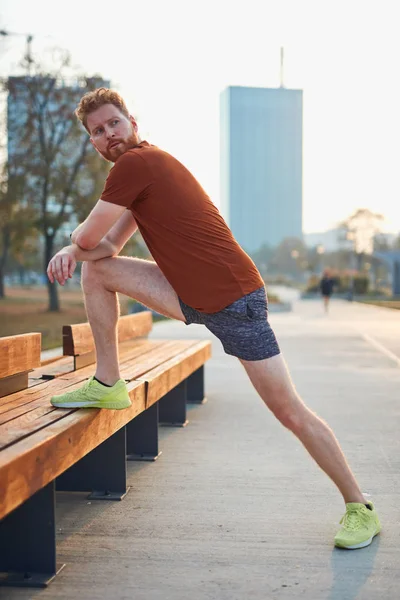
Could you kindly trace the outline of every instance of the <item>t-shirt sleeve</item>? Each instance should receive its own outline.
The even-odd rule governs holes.
[[[130,208],[135,201],[150,184],[151,180],[148,167],[143,159],[135,153],[128,151],[118,159],[110,171],[106,180],[103,191],[101,195],[101,200],[125,207]]]

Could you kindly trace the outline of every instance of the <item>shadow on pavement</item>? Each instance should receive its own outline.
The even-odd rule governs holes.
[[[332,578],[332,587],[327,600],[355,600],[358,598],[364,598],[368,597],[359,593],[373,573],[375,560],[377,555],[380,543],[380,536],[377,536],[369,547],[358,550],[347,550],[333,549],[331,558]]]

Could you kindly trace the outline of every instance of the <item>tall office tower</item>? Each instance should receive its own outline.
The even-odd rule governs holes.
[[[276,246],[286,237],[302,238],[302,90],[238,87],[228,87],[221,95],[221,211],[237,240],[246,251],[253,252],[265,244]]]

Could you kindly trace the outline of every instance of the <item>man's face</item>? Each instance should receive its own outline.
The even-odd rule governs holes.
[[[104,158],[109,161],[114,162],[124,153],[131,148],[135,147],[140,142],[137,133],[137,125],[132,116],[128,118],[116,107],[112,104],[106,104],[89,114],[87,118],[87,124],[90,134],[90,138],[93,145]]]

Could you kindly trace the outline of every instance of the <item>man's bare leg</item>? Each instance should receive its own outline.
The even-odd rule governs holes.
[[[284,426],[296,435],[320,467],[333,481],[340,491],[346,503],[353,502],[366,504],[366,501],[348,465],[337,440],[329,426],[309,409],[305,405],[297,393],[292,382],[282,355],[278,355],[269,359],[258,361],[241,361],[255,388],[267,406]]]
[[[118,292],[135,299],[160,313],[173,318],[184,321],[178,298],[175,292],[158,267],[154,262],[138,259],[123,257],[116,257],[84,262],[82,269],[82,286],[84,293],[86,311],[91,326],[96,348],[97,366],[95,375],[99,380],[108,385],[114,385],[120,377],[117,336],[117,324],[119,315]]]

